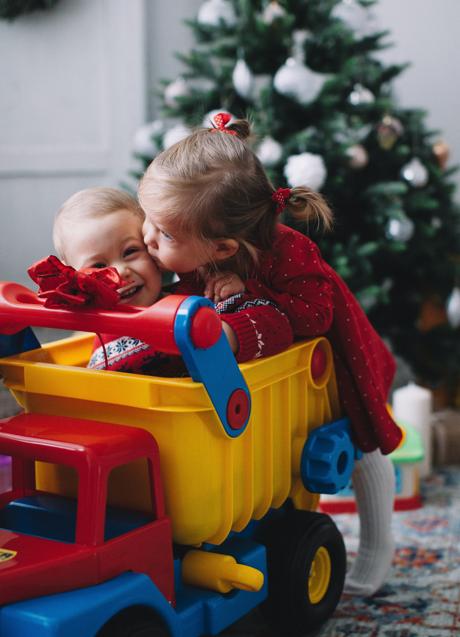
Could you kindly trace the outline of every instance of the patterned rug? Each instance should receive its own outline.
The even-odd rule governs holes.
[[[365,599],[344,597],[339,605],[334,616],[320,633],[321,637],[460,637],[460,467],[446,467],[435,472],[423,485],[423,508],[414,511],[395,513],[393,525],[397,546],[393,569],[388,582],[375,596]],[[351,557],[357,552],[358,522],[355,515],[341,515],[334,517],[343,534]]]

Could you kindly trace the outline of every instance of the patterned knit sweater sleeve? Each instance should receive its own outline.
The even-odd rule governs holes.
[[[237,294],[217,304],[216,311],[220,314],[222,321],[226,322],[233,330],[236,336],[238,344],[238,350],[235,356],[238,362],[243,362],[257,358],[273,355],[286,349],[293,343],[293,332],[289,321],[285,314],[279,310],[273,302],[266,299],[245,294]]]

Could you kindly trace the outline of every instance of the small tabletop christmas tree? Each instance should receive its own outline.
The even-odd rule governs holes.
[[[256,134],[255,149],[276,186],[307,185],[324,193],[335,213],[335,229],[332,235],[315,236],[325,257],[351,287],[379,332],[390,341],[393,351],[407,361],[418,378],[433,385],[445,380],[457,387],[460,376],[460,213],[453,201],[452,169],[447,169],[448,148],[435,132],[425,129],[423,111],[399,107],[392,96],[391,83],[404,69],[404,65],[384,65],[375,54],[385,46],[386,32],[376,31],[372,10],[373,0],[204,0],[196,19],[189,22],[198,43],[188,54],[180,56],[185,68],[181,76],[163,84],[162,117],[137,131],[134,153],[146,166],[156,153],[187,135],[191,127],[198,125],[210,126],[213,113],[225,110],[236,117],[249,116]],[[283,221],[293,226],[293,221],[286,217]]]

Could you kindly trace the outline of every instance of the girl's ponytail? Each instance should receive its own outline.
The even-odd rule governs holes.
[[[285,204],[285,208],[294,219],[299,220],[304,220],[308,222],[316,222],[318,227],[322,227],[326,230],[332,229],[333,217],[332,212],[324,197],[319,193],[307,187],[299,186],[291,189],[290,195]]]
[[[234,131],[239,139],[245,141],[250,137],[251,133],[251,126],[249,121],[245,119],[239,119],[228,125],[227,124],[226,129],[229,130]]]

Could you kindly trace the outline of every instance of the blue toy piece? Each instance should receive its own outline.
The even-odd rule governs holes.
[[[126,573],[99,585],[11,604],[0,609],[1,637],[57,637],[96,637],[102,628],[104,637],[111,637],[111,623],[119,627],[121,616],[129,611],[130,625],[134,626],[138,620],[151,621],[152,635],[156,625],[165,627],[169,637],[198,637],[204,634],[215,635],[233,623],[267,598],[268,587],[266,582],[259,592],[235,591],[226,596],[213,592],[182,584],[180,574],[180,560],[176,560],[176,609],[171,607],[149,577],[144,574]],[[238,541],[233,539],[220,546],[218,551],[232,553],[239,562],[253,566],[263,572],[267,572],[265,548],[256,542],[249,540]]]
[[[316,493],[333,494],[347,486],[353,470],[355,459],[361,458],[361,453],[352,441],[351,436],[350,422],[347,417],[324,425],[311,432],[303,447],[300,471],[303,484],[309,491]]]
[[[188,370],[195,381],[203,383],[220,420],[227,434],[232,437],[237,437],[244,431],[249,419],[251,408],[250,393],[223,331],[217,343],[206,349],[195,347],[190,336],[192,318],[199,308],[206,307],[214,308],[213,304],[207,298],[191,296],[184,301],[178,309],[174,325],[174,336]],[[219,373],[216,373],[216,362],[219,362]]]
[[[27,351],[35,349],[40,347],[40,344],[31,328],[28,327],[14,334],[8,335],[0,334],[0,357],[10,356]]]

